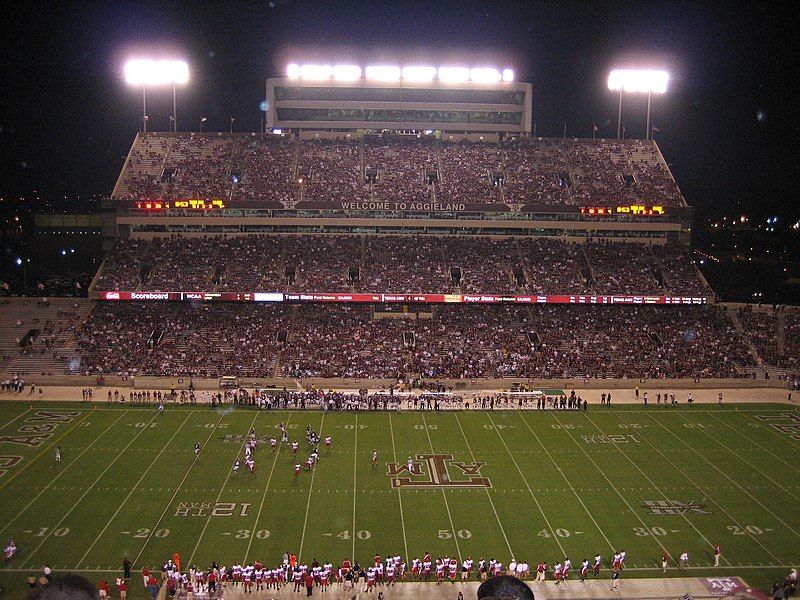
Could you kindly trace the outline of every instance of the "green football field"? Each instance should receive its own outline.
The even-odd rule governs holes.
[[[242,408],[169,407],[160,415],[153,407],[7,402],[0,403],[0,538],[15,538],[18,554],[0,569],[0,585],[12,597],[22,592],[27,576],[49,563],[57,573],[80,570],[93,580],[116,575],[124,555],[134,562],[134,571],[160,565],[177,552],[183,565],[259,560],[273,565],[287,548],[308,562],[314,558],[339,564],[345,556],[367,561],[375,554],[399,553],[408,559],[425,554],[495,558],[507,565],[512,556],[532,564],[570,557],[574,565],[601,552],[606,566],[613,549],[628,552],[626,576],[660,576],[660,559],[665,550],[673,559],[669,574],[677,576],[676,559],[686,549],[692,575],[740,575],[752,585],[765,587],[800,562],[800,413],[794,407],[771,405],[648,407],[590,407],[589,412],[429,412],[377,413],[268,412]],[[291,450],[284,446],[271,453],[268,441],[282,420],[299,443],[301,460],[307,458],[306,425],[334,441],[330,452],[321,443],[318,467],[295,478]],[[231,472],[251,426],[257,431],[256,474]],[[713,568],[712,546],[718,542],[722,549],[721,567]],[[379,451],[379,465],[371,465],[372,450]],[[56,446],[62,448],[62,462],[53,458]],[[415,465],[413,475],[405,466],[410,456]],[[203,447],[195,456],[195,441]]]

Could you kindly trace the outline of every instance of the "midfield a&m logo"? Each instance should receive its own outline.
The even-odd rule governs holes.
[[[424,488],[433,487],[456,488],[492,488],[491,483],[488,478],[478,476],[481,468],[487,463],[480,462],[466,463],[454,460],[453,454],[417,454],[409,470],[409,465],[391,462],[387,464],[389,470],[387,474],[392,477],[392,488]],[[459,472],[455,481],[451,476],[448,465]],[[408,477],[398,477],[403,472],[408,473]]]

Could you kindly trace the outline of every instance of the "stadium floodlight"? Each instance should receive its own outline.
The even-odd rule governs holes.
[[[299,67],[300,78],[308,80],[323,80],[330,79],[332,74],[332,67],[329,65],[323,65],[305,64]]]
[[[620,135],[622,104],[622,93],[647,93],[648,97],[646,135],[646,139],[650,139],[651,135],[650,126],[650,116],[651,98],[653,93],[666,93],[669,75],[666,71],[658,70],[612,70],[608,78],[608,90],[619,92],[618,124],[617,139]]]
[[[125,66],[125,74],[128,84],[152,86],[176,84],[184,84],[188,82],[189,74],[188,65],[185,61],[175,60],[143,60],[138,59],[128,61]]]
[[[291,79],[298,79],[300,76],[300,66],[294,63],[287,65],[287,76]]]
[[[350,81],[359,79],[361,76],[361,67],[354,65],[335,65],[333,68],[333,79],[340,81]]]
[[[365,67],[366,78],[370,80],[379,81],[399,81],[401,74],[401,69],[397,66],[373,66],[375,65]]]
[[[472,68],[470,71],[470,77],[471,81],[479,83],[493,83],[501,81],[501,73],[495,68]]]
[[[610,73],[608,80],[608,86],[611,91],[639,92],[646,93],[665,93],[667,88],[669,77],[668,73],[664,71],[650,70],[615,70]]]
[[[130,85],[142,85],[143,108],[142,129],[146,133],[148,118],[146,108],[146,87],[151,86],[164,86],[171,85],[173,90],[173,112],[171,119],[173,130],[177,132],[177,118],[176,85],[187,83],[189,78],[189,69],[186,61],[178,60],[164,60],[134,59],[127,62],[124,69],[126,80]]]
[[[419,82],[426,82],[431,81],[435,78],[437,71],[436,67],[428,66],[407,66],[402,68],[402,78],[405,80]]]
[[[470,77],[470,69],[465,67],[439,67],[438,72],[438,76],[439,80],[447,83],[464,82],[469,81]]]
[[[502,75],[502,80],[505,82],[510,82],[514,81],[514,71],[511,69],[507,68],[503,70]]]

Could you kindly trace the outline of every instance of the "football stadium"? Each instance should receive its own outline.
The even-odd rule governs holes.
[[[793,594],[800,549],[800,412],[792,399],[800,365],[800,310],[720,302],[691,256],[693,211],[648,125],[645,139],[625,137],[541,137],[532,121],[534,85],[519,81],[508,65],[296,64],[266,81],[264,128],[256,132],[178,130],[149,131],[147,109],[102,209],[103,256],[84,297],[4,297],[1,311],[0,534],[7,543],[0,579],[4,597],[21,598],[85,576],[103,598],[288,598],[304,594],[335,598],[609,598],[765,598],[774,581]],[[656,95],[667,91],[667,72],[612,71],[607,84],[614,95]],[[132,61],[125,70],[133,87],[180,82],[185,64]],[[506,574],[528,589],[503,597]]]

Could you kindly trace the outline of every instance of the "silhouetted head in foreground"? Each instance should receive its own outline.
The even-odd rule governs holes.
[[[50,583],[32,592],[27,596],[28,600],[99,600],[99,592],[93,583],[84,577],[76,574],[68,574],[55,579]]]
[[[511,576],[498,576],[490,579],[481,584],[476,595],[479,600],[534,600],[534,595],[532,591],[523,581]]]

